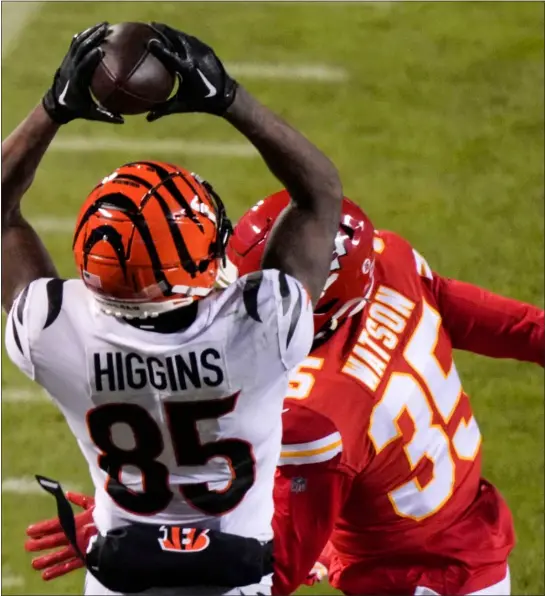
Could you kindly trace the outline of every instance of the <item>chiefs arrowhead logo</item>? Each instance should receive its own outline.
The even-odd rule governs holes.
[[[210,539],[208,535],[208,530],[204,530],[193,528],[184,528],[177,526],[161,526],[160,530],[163,532],[163,537],[158,539],[161,547],[164,551],[185,552],[199,552],[204,550],[210,545]]]

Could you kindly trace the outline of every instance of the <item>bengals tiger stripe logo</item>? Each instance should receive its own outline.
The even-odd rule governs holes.
[[[119,301],[136,299],[153,302],[179,298],[179,294],[201,298],[212,290],[217,273],[218,259],[223,258],[232,227],[221,199],[209,184],[188,171],[170,164],[143,161],[125,164],[95,187],[80,210],[73,240],[73,249],[77,267],[87,287],[105,298]]]
[[[162,550],[173,552],[200,552],[205,550],[210,545],[210,539],[208,535],[208,530],[204,530],[193,528],[185,528],[177,526],[161,526],[160,530],[164,533],[158,540]]]

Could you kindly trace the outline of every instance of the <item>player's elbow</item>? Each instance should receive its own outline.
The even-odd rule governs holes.
[[[343,189],[341,180],[340,175],[336,167],[330,159],[326,157],[326,159],[329,165],[328,190],[334,200],[341,202],[343,198]]]
[[[312,173],[308,173],[307,180],[305,184],[292,189],[292,198],[299,208],[315,217],[322,219],[334,219],[336,227],[340,218],[341,207],[343,198],[343,186],[337,168],[324,154],[320,166],[316,166]]]
[[[34,173],[19,177],[9,176],[6,177],[2,176],[1,192],[2,196],[1,206],[2,230],[17,224],[22,218],[20,210],[20,200],[30,187],[34,179]]]
[[[323,191],[322,189],[323,199],[320,206],[326,206],[329,214],[336,218],[336,225],[338,225],[343,197],[343,186],[338,171],[332,162],[326,158],[330,166],[330,172],[323,184]]]
[[[19,203],[15,204],[9,204],[6,200],[6,205],[2,200],[1,217],[2,218],[1,225],[2,232],[6,231],[10,228],[20,227],[26,224],[28,225],[26,221],[23,217],[21,212]]]

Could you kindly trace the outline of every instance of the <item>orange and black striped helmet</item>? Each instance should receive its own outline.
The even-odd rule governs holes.
[[[124,165],[102,180],[91,192],[80,211],[74,235],[73,248],[76,264],[84,283],[95,295],[102,309],[109,314],[129,318],[155,316],[178,307],[186,305],[209,294],[214,287],[220,262],[225,256],[225,249],[232,229],[221,200],[209,184],[196,175],[174,165],[159,162],[143,161]]]

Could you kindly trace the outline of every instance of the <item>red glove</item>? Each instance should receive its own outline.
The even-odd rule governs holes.
[[[25,532],[29,538],[25,541],[25,550],[29,552],[37,552],[60,547],[64,547],[51,553],[32,558],[32,567],[36,570],[42,570],[42,578],[46,581],[62,576],[74,570],[84,567],[84,563],[78,556],[66,537],[57,518],[30,525]],[[90,539],[98,533],[92,515],[95,503],[94,498],[77,493],[66,492],[67,500],[85,510],[75,516],[76,532],[78,545],[82,553],[86,552]]]

